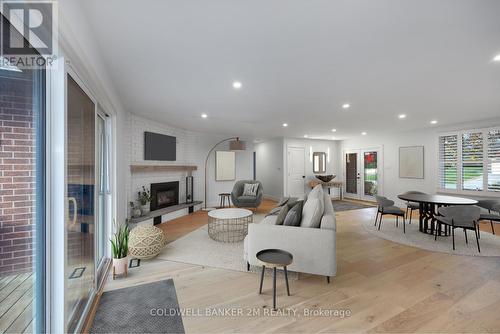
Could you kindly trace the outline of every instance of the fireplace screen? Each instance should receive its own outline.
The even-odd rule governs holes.
[[[171,204],[176,202],[176,200],[175,195],[176,197],[175,191],[159,191],[161,192],[157,192],[157,206],[159,207],[171,205]]]
[[[152,198],[151,205],[151,211],[157,210],[163,208],[170,206],[179,204],[179,181],[174,182],[156,183],[151,184],[151,194]]]

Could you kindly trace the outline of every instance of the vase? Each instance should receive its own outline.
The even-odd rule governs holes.
[[[142,214],[142,213],[141,209],[136,207],[131,210],[132,211],[131,216],[132,214],[132,218],[137,218],[141,216]]]
[[[114,279],[116,275],[121,275],[125,274],[126,277],[128,273],[127,267],[128,269],[128,256],[126,257],[118,259],[114,258],[113,259],[113,279]]]
[[[141,206],[141,212],[143,216],[148,214],[150,211],[150,203],[148,203],[146,204]]]

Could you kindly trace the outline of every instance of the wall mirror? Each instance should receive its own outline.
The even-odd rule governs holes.
[[[325,173],[326,171],[326,153],[324,152],[314,152],[313,155],[313,173]]]

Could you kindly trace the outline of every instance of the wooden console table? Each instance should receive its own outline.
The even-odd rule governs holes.
[[[328,194],[330,194],[330,188],[339,188],[339,192],[340,200],[344,199],[343,198],[343,183],[340,181],[334,181],[324,182],[317,179],[313,179],[309,181],[309,185],[312,189],[313,188],[319,184],[328,189]]]

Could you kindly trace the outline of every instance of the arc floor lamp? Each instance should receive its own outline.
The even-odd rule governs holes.
[[[207,186],[208,182],[207,173],[207,168],[208,162],[210,155],[215,148],[219,145],[225,142],[229,142],[229,150],[234,151],[244,151],[246,148],[245,142],[240,140],[239,137],[231,137],[222,140],[216,143],[209,151],[206,158],[205,163],[205,186],[204,191],[205,189],[204,206],[204,210],[207,210]]]

